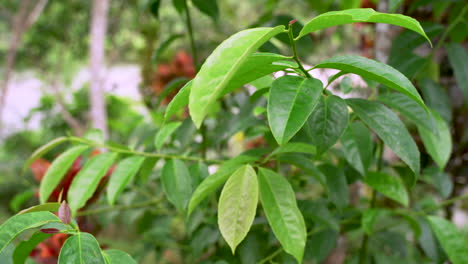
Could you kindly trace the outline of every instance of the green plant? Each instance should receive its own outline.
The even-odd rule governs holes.
[[[323,260],[335,246],[338,236],[346,234],[362,243],[350,260],[360,263],[403,261],[407,263],[421,263],[434,257],[429,254],[438,254],[436,261],[445,260],[443,251],[452,263],[459,264],[468,262],[467,239],[451,222],[430,213],[467,197],[461,196],[427,207],[416,203],[412,194],[421,171],[420,152],[412,136],[397,114],[385,106],[382,101],[418,127],[423,142],[437,167],[436,173],[443,173],[451,152],[451,140],[447,125],[440,115],[425,104],[415,87],[402,73],[383,63],[357,56],[336,56],[316,64],[312,69],[329,68],[341,70],[330,82],[345,74],[356,74],[384,85],[387,89],[375,90],[380,96],[369,99],[355,98],[345,99],[332,93],[303,66],[296,51],[296,41],[312,32],[333,26],[358,22],[387,23],[403,27],[418,33],[430,42],[420,24],[414,19],[401,15],[378,13],[371,9],[351,9],[325,13],[307,22],[297,35],[293,34],[294,20],[286,26],[254,28],[238,32],[219,45],[207,59],[194,79],[184,86],[165,109],[164,122],[155,137],[155,146],[160,152],[148,152],[98,141],[70,136],[53,141],[35,152],[26,164],[38,158],[58,144],[71,143],[76,145],[59,156],[45,175],[40,188],[40,199],[43,203],[11,218],[0,227],[0,252],[24,230],[37,228],[70,234],[60,254],[59,263],[87,263],[88,259],[98,263],[131,263],[121,251],[102,252],[93,236],[80,232],[76,224],[61,217],[59,203],[45,203],[75,159],[91,147],[107,149],[107,152],[88,159],[87,164],[73,180],[61,210],[69,210],[72,217],[122,208],[118,206],[80,212],[110,167],[117,162],[107,187],[107,199],[111,207],[135,176],[137,184],[144,185],[150,181],[159,183],[158,192],[147,201],[127,205],[131,208],[154,206],[162,202],[159,194],[164,194],[185,222],[187,237],[201,226],[195,215],[197,211],[206,209],[205,217],[212,220],[212,211],[205,201],[223,186],[217,205],[217,221],[221,234],[233,253],[248,250],[238,245],[253,242],[260,250],[250,249],[249,256],[241,252],[243,263],[266,263],[277,258],[288,264],[292,255],[297,262]],[[240,131],[252,138],[261,138],[264,148],[254,148],[234,157],[228,157],[220,151],[230,137]],[[254,52],[264,44],[279,34],[287,35],[293,56]],[[350,200],[350,184],[364,182],[371,190],[363,202]],[[201,142],[194,139],[194,130],[190,120],[172,121],[188,104],[191,119],[202,135]],[[403,162],[391,162],[383,158],[384,147],[390,148]],[[401,226],[413,232],[413,239],[408,239],[391,228]],[[157,160],[164,160],[162,167],[156,166],[161,176],[147,179]],[[390,249],[380,251],[381,236],[393,239]],[[234,91],[247,83],[257,88],[254,94]],[[295,73],[272,80],[269,75],[277,70]],[[219,250],[223,260],[234,263],[239,260]],[[191,263],[198,259],[199,252],[192,252],[185,262]],[[258,235],[248,236],[250,231],[270,237],[258,244]],[[41,237],[35,233],[27,243],[38,243]],[[209,175],[207,165],[219,166],[215,173]],[[431,236],[433,244],[429,246],[420,235]],[[443,250],[438,247],[428,227],[432,229]],[[27,255],[28,251],[17,246],[18,254]],[[46,211],[59,211],[58,217]],[[260,200],[262,210],[258,212],[257,205]],[[418,248],[419,243],[424,249],[424,255]],[[206,235],[201,227],[201,240]],[[187,138],[194,140],[188,147]],[[269,227],[277,240],[272,239]],[[433,253],[426,249],[432,245]]]

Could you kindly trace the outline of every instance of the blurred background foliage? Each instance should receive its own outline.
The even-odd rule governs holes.
[[[148,151],[154,151],[153,137],[161,126],[165,107],[180,87],[194,76],[196,69],[218,44],[233,33],[251,27],[285,24],[296,18],[300,24],[323,12],[358,7],[378,8],[382,1],[388,5],[384,11],[402,13],[419,20],[435,45],[432,49],[415,33],[391,27],[387,30],[389,46],[385,52],[388,62],[414,82],[428,105],[439,113],[449,125],[453,140],[453,153],[445,171],[439,171],[426,153],[421,157],[425,184],[417,185],[412,193],[416,208],[430,207],[438,201],[465,193],[468,171],[468,89],[463,81],[468,75],[468,11],[461,15],[467,4],[464,0],[252,0],[191,0],[189,6],[198,56],[193,60],[184,12],[184,0],[111,0],[106,45],[107,65],[132,64],[140,68],[139,102],[107,92],[106,100],[110,142]],[[24,35],[18,50],[14,71],[18,76],[27,73],[42,81],[44,88],[39,103],[21,122],[27,123],[34,119],[39,120],[39,129],[15,131],[2,135],[0,146],[0,221],[4,220],[21,209],[37,203],[37,178],[31,170],[23,177],[20,169],[33,151],[45,143],[60,136],[84,133],[84,137],[97,137],[93,130],[89,130],[89,87],[87,83],[77,89],[72,89],[72,83],[78,73],[89,62],[88,51],[91,1],[73,0],[49,0],[42,13]],[[154,206],[129,209],[132,205],[163,194],[159,185],[160,166],[141,171],[136,181],[122,196],[116,208],[106,208],[103,194],[86,210],[99,210],[83,220],[103,245],[128,251],[141,263],[255,263],[277,251],[273,235],[266,227],[264,218],[255,221],[251,231],[234,257],[220,235],[216,223],[216,199],[212,199],[195,212],[188,223],[165,200]],[[232,156],[254,147],[262,147],[267,142],[275,145],[271,135],[265,132],[265,123],[251,114],[265,107],[265,100],[251,100],[244,88],[223,100],[220,112],[207,121],[208,156]],[[343,242],[339,232],[333,226],[338,224],[321,200],[323,191],[314,179],[293,171],[287,172],[298,177],[291,178],[306,221],[325,225],[307,244],[306,263],[332,263],[334,254],[347,255],[347,263],[357,263],[355,256],[359,243],[351,243],[361,235],[353,222],[343,226],[350,236],[345,252],[336,252]],[[373,58],[377,48],[375,25],[357,24],[323,30],[298,42],[299,55],[308,66],[336,54],[354,53]],[[374,255],[374,263],[443,263],[444,254],[425,222],[419,219],[417,225],[421,233],[418,248],[409,247],[405,234],[414,227],[412,222],[376,233],[372,238],[371,252],[386,252]],[[169,153],[198,153],[202,147],[199,134],[183,110],[176,119],[184,120],[163,151]],[[2,0],[0,4],[0,61],[6,60],[13,18],[23,0]],[[280,36],[261,47],[262,51],[273,51],[288,54],[287,40]],[[208,166],[194,162],[190,167],[191,174],[199,181],[208,175]],[[448,206],[445,213],[452,219],[457,211],[466,211],[467,205]],[[346,93],[349,88],[359,86],[345,78],[335,91]],[[278,263],[294,263],[290,256],[280,251],[273,256]],[[376,87],[370,80],[356,93],[372,95]],[[356,172],[342,159],[347,178],[352,182]],[[51,161],[64,149],[59,147],[43,158]],[[35,260],[42,264],[55,256],[45,253]],[[416,127],[408,124],[422,150]],[[251,84],[258,88],[269,84],[267,79]],[[384,223],[396,221],[394,216],[379,218]],[[68,115],[79,124],[78,128],[71,127]],[[342,213],[352,215],[357,213],[351,208]],[[409,171],[402,166],[400,173]]]

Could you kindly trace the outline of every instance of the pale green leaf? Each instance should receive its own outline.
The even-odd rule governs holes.
[[[189,107],[191,118],[199,129],[203,120],[215,101],[219,98],[234,75],[238,71],[249,55],[253,53],[260,46],[274,36],[284,31],[284,26],[279,26],[274,28],[255,28],[249,29],[236,33],[219,45],[207,59],[193,81],[189,98]]]
[[[41,203],[46,203],[49,197],[58,184],[60,183],[64,176],[77,158],[89,147],[87,146],[76,146],[66,151],[60,155],[54,160],[41,181],[39,191],[39,195]]]
[[[117,153],[103,153],[98,155],[91,158],[79,172],[74,178],[70,186],[67,196],[67,201],[71,209],[72,215],[75,215],[78,209],[82,208],[86,203],[92,196],[97,188],[101,180],[105,175],[108,171],[117,157]]]
[[[268,169],[260,168],[258,177],[259,179],[260,199],[268,221],[276,237],[279,241],[286,252],[294,256],[299,263],[302,263],[307,235],[305,223],[302,215],[299,209],[298,209],[294,191],[288,181],[282,176]]]
[[[427,109],[421,97],[409,79],[392,67],[386,64],[374,60],[359,56],[351,55],[346,55],[342,56],[336,56],[323,61],[313,68],[329,68],[336,69],[351,73],[357,74],[363,77],[376,81],[385,85],[388,87],[404,94],[411,98],[425,109]]]
[[[161,180],[164,191],[168,199],[177,209],[184,212],[186,208],[192,193],[192,186],[191,177],[187,167],[182,161],[175,159],[167,160],[162,170]]]
[[[110,178],[107,188],[107,198],[110,205],[114,204],[116,199],[128,184],[135,176],[142,165],[145,159],[144,157],[136,156],[132,156],[120,161],[114,170]]]
[[[258,185],[257,176],[253,168],[249,165],[244,165],[238,169],[230,176],[221,193],[218,206],[218,223],[221,234],[229,245],[234,255],[236,248],[244,239],[249,231],[255,217],[258,200]]]
[[[349,115],[347,106],[344,100],[337,96],[333,95],[321,96],[320,100],[308,120],[308,125],[311,143],[317,147],[317,153],[323,153],[337,142],[344,132],[348,124]]]
[[[365,178],[366,185],[367,184],[374,189],[391,199],[398,202],[404,206],[408,206],[409,201],[409,197],[406,189],[404,184],[400,178],[394,176],[379,172],[368,172]]]
[[[177,130],[182,123],[180,122],[169,122],[171,123],[166,123],[157,133],[155,137],[154,144],[156,148],[156,149],[160,149],[164,144],[167,139]]]
[[[89,233],[80,232],[68,238],[63,245],[60,252],[58,260],[58,264],[106,264],[106,262],[100,248],[98,241]]]
[[[42,146],[33,152],[33,153],[27,160],[24,165],[22,170],[22,174],[24,174],[34,161],[39,158],[46,154],[49,151],[59,145],[69,140],[68,139],[67,137],[60,137],[53,140]]]
[[[298,37],[298,38],[315,31],[329,27],[359,22],[382,23],[390,24],[406,28],[416,32],[425,37],[430,43],[430,40],[425,33],[418,21],[410,17],[399,14],[389,14],[377,12],[369,8],[363,9],[351,9],[339,11],[333,11],[322,14],[314,18],[305,24]]]
[[[387,145],[393,150],[395,154],[401,158],[416,174],[419,174],[420,166],[420,154],[415,142],[406,128],[396,114],[382,104],[362,99],[347,99],[346,101],[360,119],[368,126],[377,133],[377,134],[383,141]]]
[[[269,95],[267,108],[269,124],[272,132],[278,144],[282,145],[288,142],[299,130],[304,124],[318,103],[323,87],[322,83],[318,79],[309,78],[305,79],[297,76],[292,76],[286,75],[275,80],[272,84]]]
[[[428,216],[427,218],[430,224],[432,229],[445,252],[447,253],[448,257],[453,264],[464,264],[468,263],[468,239],[463,234],[454,224],[447,220],[436,216]]]
[[[137,263],[130,255],[125,252],[119,250],[113,249],[108,249],[110,250],[105,250],[103,253],[105,257],[109,262],[108,264],[137,264]]]
[[[164,120],[167,121],[172,116],[182,109],[187,105],[188,105],[190,92],[193,80],[191,80],[184,85],[175,96],[168,105],[165,112],[164,116]]]

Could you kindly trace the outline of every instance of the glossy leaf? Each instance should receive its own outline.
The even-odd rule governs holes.
[[[63,245],[60,252],[58,260],[58,264],[67,264],[71,263],[78,264],[106,264],[106,262],[100,248],[98,241],[92,235],[88,233],[81,232],[68,238]]]
[[[249,231],[255,217],[258,200],[258,185],[257,176],[253,168],[249,165],[244,165],[238,169],[230,176],[221,193],[218,206],[218,223],[220,231],[226,241],[234,254],[236,248],[244,239]]]
[[[77,210],[83,207],[86,203],[92,196],[97,188],[100,182],[103,177],[108,171],[117,157],[117,153],[103,153],[98,155],[91,158],[79,172],[74,178],[70,186],[67,197],[67,201],[74,216]]]
[[[218,171],[210,175],[202,181],[194,191],[189,203],[188,208],[188,215],[190,215],[193,211],[207,196],[211,194],[219,188],[229,177],[234,171],[242,165],[246,163],[253,162],[257,160],[257,158],[252,156],[241,155],[224,163],[218,170]]]
[[[458,87],[460,88],[465,98],[465,104],[468,104],[468,51],[461,45],[457,43],[452,43],[447,46],[447,51],[448,57],[456,78]]]
[[[156,148],[156,149],[160,149],[164,144],[167,139],[177,130],[182,123],[180,122],[169,122],[171,123],[166,123],[158,132],[155,137],[154,144]]]
[[[10,218],[6,221],[0,226],[0,252],[2,252],[5,248],[10,243],[20,234],[28,229],[39,227],[51,222],[61,222],[59,218],[53,214],[49,212],[31,212],[33,213],[22,214],[16,215]]]
[[[258,177],[259,181],[260,197],[262,205],[269,223],[276,237],[279,241],[286,252],[294,256],[299,263],[302,263],[307,234],[304,219],[297,205],[294,191],[288,181],[282,176],[268,169],[260,168]]]
[[[359,22],[382,23],[390,24],[406,28],[416,32],[425,37],[430,43],[430,40],[425,33],[418,21],[410,17],[399,14],[389,14],[377,12],[369,8],[363,9],[352,9],[328,12],[320,15],[314,18],[305,24],[298,37],[298,38],[315,31],[329,27],[334,26]]]
[[[284,31],[284,26],[280,26],[273,28],[254,28],[245,30],[237,33],[232,36],[219,45],[207,59],[193,81],[189,98],[189,107],[191,118],[199,129],[203,120],[214,103],[220,96],[234,75],[239,69],[248,57],[251,54],[264,43],[277,34]]]
[[[56,187],[61,181],[64,176],[77,158],[87,149],[90,147],[86,146],[76,146],[66,151],[56,158],[48,169],[42,180],[40,185],[39,192],[40,202],[43,203],[47,202],[51,194]]]
[[[323,153],[337,142],[344,132],[348,124],[349,115],[347,106],[344,100],[337,96],[330,95],[328,96],[321,96],[320,100],[308,120],[308,126],[310,135],[310,139],[313,145],[317,146],[317,153]]]
[[[468,240],[462,233],[454,224],[447,220],[436,216],[428,216],[427,218],[429,222],[431,227],[435,234],[442,247],[445,251],[447,253],[448,257],[453,264],[461,264],[468,263]]]
[[[117,198],[128,184],[135,176],[142,165],[145,159],[144,157],[137,156],[133,156],[123,160],[119,162],[112,174],[107,187],[107,196],[109,204],[112,206]]]
[[[385,85],[390,88],[402,93],[406,95],[423,107],[425,109],[427,109],[421,97],[409,79],[395,69],[390,66],[380,62],[360,56],[350,55],[343,56],[336,56],[323,61],[313,68],[330,68],[345,71],[345,72],[357,74],[363,77],[376,81]]]
[[[191,177],[187,167],[182,161],[175,159],[167,160],[162,170],[161,180],[164,191],[168,199],[177,209],[184,212],[186,208],[191,196],[192,192],[192,188]]]
[[[309,78],[305,79],[301,77],[286,75],[275,80],[272,84],[269,95],[267,108],[268,114],[268,119],[271,130],[278,144],[282,145],[288,142],[299,130],[304,124],[318,103],[323,87],[322,83],[318,79]]]
[[[164,120],[167,121],[172,116],[182,109],[187,105],[188,105],[190,92],[192,84],[193,81],[189,81],[182,87],[176,95],[167,106],[164,116]]]
[[[378,100],[384,103],[390,107],[396,110],[415,124],[420,127],[426,128],[425,130],[434,134],[438,133],[436,128],[434,119],[429,112],[428,112],[418,104],[409,98],[405,95],[398,93],[387,93],[389,94],[379,95]]]
[[[137,264],[137,263],[130,255],[125,252],[118,250],[112,249],[108,249],[110,250],[105,250],[103,253],[104,257],[108,260],[108,264]]]
[[[452,140],[450,130],[445,120],[436,112],[432,110],[432,115],[434,118],[437,126],[438,134],[435,134],[423,127],[418,127],[418,130],[427,151],[439,167],[440,169],[444,169],[451,155],[452,149]]]
[[[397,177],[383,173],[379,172],[368,172],[365,178],[366,185],[367,184],[374,189],[391,199],[398,202],[404,206],[408,206],[409,201],[409,197],[407,191],[403,182]]]
[[[419,174],[420,166],[420,156],[419,151],[413,139],[404,125],[395,113],[381,104],[379,103],[361,99],[347,99],[346,102],[363,122],[377,133],[377,134],[383,141],[387,145],[393,150],[395,154],[399,157],[417,174]]]
[[[349,203],[349,190],[346,177],[344,173],[343,169],[327,164],[319,166],[320,171],[325,175],[328,193],[329,200],[334,203],[338,209],[343,210]]]
[[[36,246],[44,240],[53,235],[40,232],[36,232],[31,236],[29,240],[21,241],[16,247],[14,251],[12,256],[14,264],[24,264],[31,253],[36,247]]]
[[[63,143],[68,141],[68,138],[64,137],[60,137],[53,140],[42,146],[33,152],[33,154],[28,158],[23,167],[22,172],[24,174],[34,161],[39,158],[46,154],[49,151],[59,145]]]

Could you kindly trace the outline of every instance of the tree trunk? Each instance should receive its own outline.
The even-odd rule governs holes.
[[[29,12],[32,1],[30,0],[22,0],[19,7],[19,11],[13,16],[12,27],[12,36],[9,45],[4,68],[3,80],[0,87],[0,136],[2,135],[3,125],[3,116],[5,108],[7,95],[9,87],[9,83],[12,76],[15,64],[18,47],[20,46],[23,35],[34,23],[42,12],[48,1],[49,0],[38,0]]]
[[[93,128],[99,129],[103,132],[104,138],[108,138],[107,121],[107,117],[104,91],[105,73],[105,44],[107,25],[107,20],[109,4],[109,0],[93,0],[92,13],[90,45],[90,90],[89,94],[91,107],[90,114]]]

